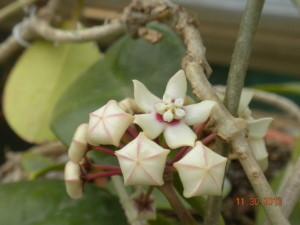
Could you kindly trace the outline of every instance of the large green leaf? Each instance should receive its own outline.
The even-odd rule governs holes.
[[[0,190],[0,224],[8,225],[81,225],[85,224],[92,225],[126,225],[126,219],[116,197],[113,196],[106,191],[95,187],[91,185],[87,185],[83,199],[79,200],[72,200],[66,195],[64,185],[62,181],[38,180],[40,181],[28,182],[24,182],[1,185]]]
[[[56,46],[48,42],[36,42],[23,54],[13,69],[5,86],[4,99],[4,112],[7,120],[10,125],[19,136],[28,141],[38,143],[55,139],[50,127],[50,119],[52,116],[54,106],[59,98],[65,90],[76,79],[93,64],[100,59],[100,55],[96,45],[92,43],[80,44],[63,44]]]
[[[110,99],[114,99],[119,100],[127,96],[132,96],[132,88],[131,79],[137,79],[145,83],[155,94],[162,95],[167,80],[180,68],[181,59],[185,51],[183,44],[178,36],[165,26],[157,24],[152,24],[151,27],[160,31],[163,35],[162,40],[156,44],[152,44],[142,39],[133,39],[126,35],[110,48],[102,61],[98,62],[93,66],[80,78],[74,83],[58,103],[56,107],[56,111],[53,121],[53,128],[58,137],[65,143],[69,143],[75,128],[81,123],[88,120],[88,113],[100,107]]]

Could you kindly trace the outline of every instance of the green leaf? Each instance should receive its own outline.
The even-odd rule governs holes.
[[[149,223],[151,225],[177,225],[179,224],[177,220],[175,218],[171,218],[158,214],[156,220],[150,220]]]
[[[29,152],[25,152],[21,157],[21,164],[26,173],[28,174],[29,178],[30,179],[34,179],[41,174],[44,174],[44,172],[50,170],[48,169],[56,168],[57,166],[57,164],[52,160],[51,159],[36,153]]]
[[[159,96],[163,93],[167,80],[180,68],[181,59],[185,51],[183,44],[178,36],[167,27],[159,24],[152,24],[151,27],[159,31],[163,34],[162,40],[156,44],[152,44],[142,39],[136,39],[126,36],[121,39],[110,48],[102,61],[98,62],[94,65],[80,78],[72,85],[58,103],[55,109],[55,114],[53,118],[53,130],[64,143],[69,143],[74,131],[79,124],[88,120],[89,113],[100,107],[110,99],[120,100],[125,97],[132,96],[132,79],[137,79],[145,83],[149,89]]]
[[[290,94],[298,96],[300,95],[300,83],[294,82],[292,83],[268,84],[257,85],[253,86],[258,89],[260,89],[266,91],[272,92],[280,94]]]
[[[87,185],[83,199],[79,200],[72,200],[66,195],[64,185],[62,181],[38,180],[40,181],[28,182],[23,182],[1,185],[0,190],[0,224],[19,225],[80,225],[84,224],[93,225],[126,225],[126,219],[116,197],[113,196],[104,190],[91,185]]]
[[[19,136],[28,141],[38,143],[54,140],[55,136],[50,129],[50,120],[52,116],[54,106],[61,95],[70,85],[77,78],[94,63],[100,59],[100,55],[95,44],[91,43],[79,44],[63,44],[56,46],[48,42],[36,42],[22,55],[13,69],[5,86],[4,99],[4,114],[9,124]]]

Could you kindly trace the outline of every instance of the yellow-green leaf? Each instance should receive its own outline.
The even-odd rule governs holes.
[[[4,99],[4,114],[9,124],[19,136],[28,141],[38,143],[54,140],[55,136],[50,129],[50,120],[52,116],[54,106],[58,99],[74,80],[75,80],[88,68],[98,60],[100,59],[100,55],[96,45],[94,43],[76,44],[63,44],[56,46],[48,42],[36,42],[27,50],[24,53],[18,61],[12,71],[5,86]]]

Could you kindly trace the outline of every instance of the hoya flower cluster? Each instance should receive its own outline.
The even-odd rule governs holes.
[[[222,187],[227,159],[208,148],[205,144],[213,136],[211,132],[203,139],[203,130],[215,106],[215,102],[206,100],[195,104],[186,104],[187,83],[184,71],[180,69],[168,82],[163,97],[159,98],[150,92],[143,83],[134,79],[134,99],[118,102],[114,100],[110,100],[103,106],[90,114],[89,123],[78,126],[69,149],[69,161],[65,168],[65,176],[67,191],[72,198],[78,198],[82,196],[83,183],[94,178],[116,175],[123,175],[125,185],[148,185],[159,186],[164,184],[164,174],[168,171],[177,171],[183,184],[185,197],[191,197],[199,195],[221,195]],[[88,174],[86,165],[90,163],[86,153],[90,150],[97,150],[118,158],[119,167],[108,165],[98,165],[93,167],[101,168],[100,173]],[[174,155],[169,153],[175,151]]]

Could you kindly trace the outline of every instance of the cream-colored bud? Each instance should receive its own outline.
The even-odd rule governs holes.
[[[125,146],[120,150],[115,152],[117,157],[124,177],[124,181],[125,185],[161,185],[164,183],[163,178],[163,174],[165,166],[167,156],[170,151],[163,148],[145,136],[144,133],[140,133],[136,138]]]
[[[69,148],[68,153],[69,159],[76,163],[79,163],[82,159],[86,153],[88,149],[87,148],[88,145],[87,140],[87,135],[88,125],[84,123],[84,124],[79,125],[77,129],[76,130]]]
[[[198,141],[193,149],[189,152],[180,160],[174,164],[174,166],[178,172],[184,188],[184,196],[188,198],[190,197],[202,195],[222,195],[222,186],[224,178],[225,171],[227,159],[211,150]]]
[[[66,190],[69,196],[73,199],[78,199],[82,197],[83,193],[83,183],[81,177],[81,170],[79,164],[70,161],[66,163],[65,170],[65,180]]]
[[[99,144],[108,145],[113,145],[118,146],[122,137],[127,129],[132,124],[133,120],[133,116],[125,112],[118,104],[115,100],[110,100],[108,103],[99,109],[91,113],[88,128],[88,134],[87,138],[89,143],[93,145],[101,145]]]

